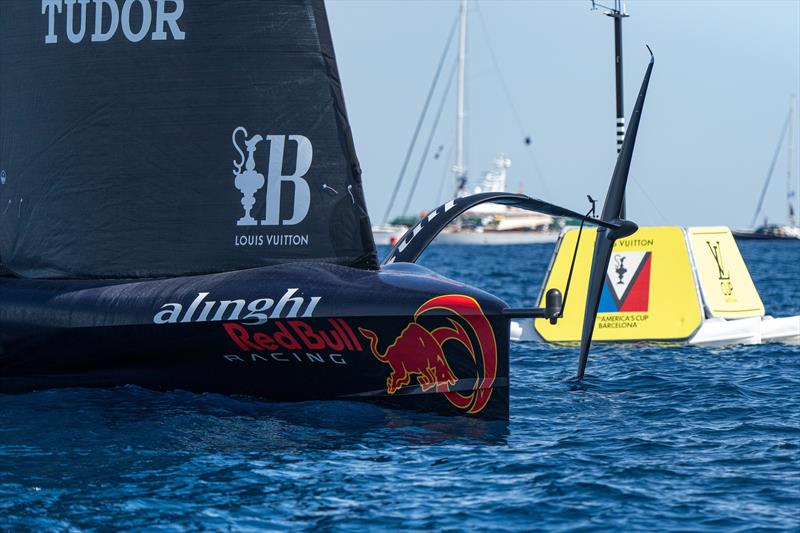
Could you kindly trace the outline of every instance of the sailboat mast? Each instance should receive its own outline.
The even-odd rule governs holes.
[[[617,153],[621,150],[622,144],[624,140],[625,130],[623,75],[622,44],[622,18],[629,16],[625,11],[625,6],[620,0],[616,0],[614,10],[607,14],[614,18],[615,52],[615,78],[616,100],[616,113]]]
[[[464,188],[466,179],[466,172],[464,146],[465,114],[465,66],[466,46],[467,0],[461,0],[459,23],[458,73],[457,117],[456,140],[456,160],[453,169],[456,181],[456,196]]]
[[[624,0],[615,0],[613,8],[601,4],[595,0],[592,0],[592,9],[594,10],[600,7],[608,10],[605,14],[614,19],[615,70],[616,114],[616,132],[617,154],[621,150],[625,135],[624,95],[623,80],[622,34],[622,19],[629,16],[626,11]],[[619,216],[624,218],[626,213],[625,200],[623,199]]]
[[[606,14],[614,19],[615,63],[615,81],[616,103],[616,131],[617,153],[621,150],[625,135],[625,117],[624,102],[622,40],[622,19],[628,16],[623,0],[615,0],[614,5],[614,9]],[[623,218],[626,216],[626,203],[624,197],[619,216]]]
[[[790,94],[790,107],[789,130],[788,146],[787,185],[788,215],[788,225],[795,228],[798,224],[795,209],[795,204],[797,192],[793,178],[794,156],[794,137],[796,126],[796,94]]]

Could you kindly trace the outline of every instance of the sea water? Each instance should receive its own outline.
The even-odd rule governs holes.
[[[71,389],[0,397],[0,530],[285,530],[343,531],[354,530],[579,530],[704,531],[799,530],[800,521],[800,347],[777,344],[718,348],[634,345],[601,346],[593,351],[584,383],[570,382],[577,360],[575,348],[525,343],[511,346],[511,414],[509,423],[490,423],[389,410],[352,402],[273,404],[182,392],[157,393],[130,386],[111,390]],[[500,247],[432,247],[420,262],[448,276],[490,290],[515,306],[532,304],[553,249],[552,245]],[[779,316],[800,314],[800,242],[753,242],[740,245],[769,313]]]

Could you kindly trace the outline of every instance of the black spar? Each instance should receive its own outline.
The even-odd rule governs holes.
[[[617,239],[632,235],[638,228],[634,223],[620,219],[633,152],[642,111],[654,62],[652,50],[647,46],[651,57],[634,107],[629,128],[618,156],[601,215],[602,220],[620,226],[620,229],[609,229],[604,224],[598,226],[591,266],[585,309],[576,379],[583,379],[586,367],[601,294],[614,243]]]

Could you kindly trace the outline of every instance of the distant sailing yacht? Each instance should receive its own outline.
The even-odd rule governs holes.
[[[790,109],[765,183],[759,201],[753,220],[753,227],[759,215],[766,191],[771,178],[773,167],[788,127],[789,134],[787,149],[788,153],[787,174],[787,191],[788,213],[787,224],[783,225],[777,224],[769,224],[765,218],[764,224],[754,229],[733,231],[734,236],[738,239],[743,240],[800,240],[800,226],[795,208],[797,201],[797,184],[793,175],[795,159],[794,144],[794,135],[796,127],[796,97],[793,93],[790,97]]]
[[[458,222],[440,234],[435,242],[442,244],[487,244],[500,245],[554,242],[558,237],[564,222],[548,215],[527,211],[508,206],[492,204],[483,204],[475,207],[460,217]],[[494,160],[494,168],[486,172],[480,186],[475,187],[473,194],[491,192],[507,192],[507,170],[511,165],[511,160],[501,155]]]
[[[472,209],[460,217],[438,236],[434,244],[494,244],[499,245],[556,242],[564,222],[549,215],[535,213],[512,207],[493,204],[483,204]],[[465,89],[467,17],[468,0],[461,0],[459,17],[459,40],[457,66],[457,118],[455,152],[455,159],[452,169],[455,179],[454,198],[467,197],[467,173],[465,149]],[[494,193],[507,192],[507,170],[512,162],[502,154],[494,160],[494,167],[485,172],[481,184],[475,187],[473,193]],[[409,227],[395,223],[372,226],[372,232],[376,244],[394,244]],[[404,217],[415,219],[408,221],[413,225],[416,217]]]

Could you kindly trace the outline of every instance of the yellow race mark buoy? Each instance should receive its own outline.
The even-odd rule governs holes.
[[[672,340],[685,340],[692,336],[702,323],[704,314],[685,233],[681,227],[642,227],[635,234],[615,242],[602,293],[593,338],[600,341]],[[552,342],[576,341],[580,339],[588,281],[588,274],[596,233],[595,229],[584,229],[576,259],[572,281],[564,308],[564,317],[554,325],[545,319],[535,319],[535,329],[544,340]],[[539,299],[539,305],[544,306],[544,295],[549,288],[565,288],[579,230],[573,229],[563,234],[559,242]]]

